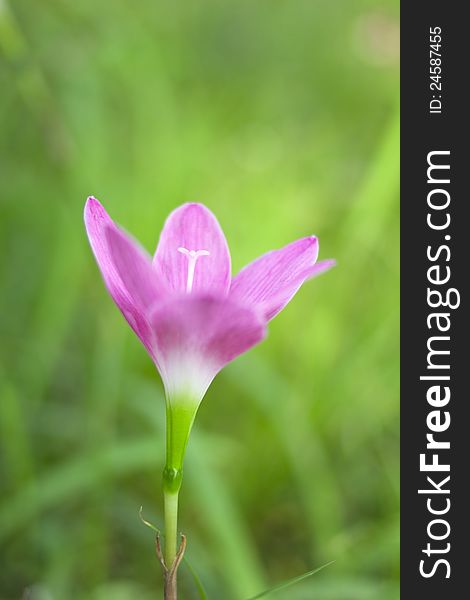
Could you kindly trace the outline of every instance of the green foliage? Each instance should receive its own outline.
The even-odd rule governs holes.
[[[205,202],[218,216],[231,246],[234,272],[261,253],[313,232],[321,238],[321,258],[336,257],[339,267],[307,285],[270,327],[269,340],[221,372],[203,401],[189,443],[181,496],[180,526],[188,538],[187,557],[211,599],[241,600],[334,559],[335,564],[274,597],[304,600],[394,600],[398,595],[398,132],[397,1],[374,1],[206,2],[28,0],[0,1],[0,274],[0,365],[0,598],[123,600],[157,598],[162,584],[152,534],[137,518],[140,505],[149,521],[162,525],[161,475],[165,450],[163,389],[150,360],[107,296],[85,236],[81,214],[87,194],[95,194],[114,217],[153,251],[164,218],[176,205],[193,200]],[[188,567],[181,565],[181,597],[190,600],[200,596]]]
[[[307,579],[316,574],[326,567],[333,563],[335,561],[331,561],[331,562],[324,565],[315,569],[293,578],[276,586],[273,588],[264,591],[250,598],[249,600],[258,600],[265,597],[286,589],[299,583],[306,579]]]

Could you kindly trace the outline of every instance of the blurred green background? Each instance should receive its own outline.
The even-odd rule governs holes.
[[[313,232],[321,238],[321,258],[336,257],[339,267],[304,286],[293,302],[271,323],[269,340],[228,366],[215,380],[202,404],[189,444],[181,502],[180,526],[190,539],[187,555],[212,600],[243,600],[267,587],[335,559],[333,566],[273,598],[300,600],[395,600],[398,596],[398,6],[397,0],[261,1],[218,2],[22,0],[0,1],[0,268],[1,272],[0,463],[0,598],[44,600],[144,600],[160,597],[161,575],[154,554],[152,533],[137,518],[140,505],[149,521],[162,524],[160,480],[164,450],[164,405],[161,382],[144,350],[107,295],[85,236],[81,212],[87,195],[96,194],[113,217],[153,251],[166,214],[185,201],[203,201],[216,213],[231,246],[234,272],[261,253]],[[198,598],[189,570],[184,565],[180,572],[182,600]]]

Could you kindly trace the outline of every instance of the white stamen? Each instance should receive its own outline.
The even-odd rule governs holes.
[[[188,260],[187,284],[186,288],[186,292],[189,293],[193,290],[192,289],[196,264],[197,261],[200,256],[206,256],[210,255],[210,252],[206,250],[189,250],[183,247],[179,247],[178,251],[187,256]]]

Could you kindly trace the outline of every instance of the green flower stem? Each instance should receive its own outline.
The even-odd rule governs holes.
[[[173,563],[177,553],[177,547],[178,499],[183,477],[183,464],[186,447],[197,410],[198,404],[185,398],[168,398],[166,414],[166,462],[163,474],[164,513],[165,540],[164,557],[168,570]]]
[[[178,508],[178,500],[179,492],[173,493],[164,491],[164,515],[165,541],[164,553],[165,563],[169,569],[171,565],[172,565],[177,553],[177,530]]]

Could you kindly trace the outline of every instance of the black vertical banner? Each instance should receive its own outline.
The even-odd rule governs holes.
[[[468,26],[463,14],[464,3],[429,1],[422,3],[402,3],[401,64],[402,72],[401,95],[401,223],[402,231],[401,254],[401,460],[401,596],[402,600],[462,599],[469,596],[470,563],[468,545],[470,537],[470,440],[469,397],[465,377],[470,371],[470,345],[468,321],[468,286],[470,258],[470,195],[466,187],[470,172],[466,139],[469,134],[467,89],[468,67]]]

